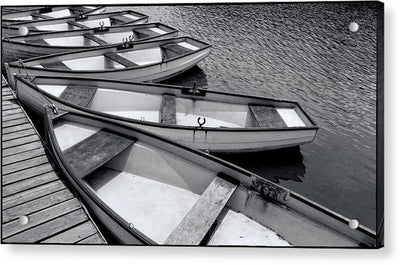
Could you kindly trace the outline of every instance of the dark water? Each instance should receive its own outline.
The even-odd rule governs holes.
[[[254,154],[222,156],[227,159],[316,201],[350,218],[356,218],[369,227],[375,229],[376,138],[376,25],[377,21],[375,3],[332,3],[209,5],[141,6],[132,7],[137,11],[148,14],[152,23],[160,21],[181,30],[181,36],[188,35],[212,44],[212,54],[190,72],[165,82],[173,84],[191,85],[194,80],[208,89],[298,101],[321,128],[314,142],[297,148]],[[357,33],[349,32],[348,26],[353,20],[361,26]],[[110,10],[128,9],[130,7],[117,7]]]

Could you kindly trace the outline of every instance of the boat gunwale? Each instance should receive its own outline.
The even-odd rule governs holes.
[[[4,16],[11,16],[18,15],[21,13],[26,13],[26,15],[24,14],[20,14],[23,16],[29,16],[32,14],[41,14],[41,10],[42,10],[48,7],[49,6],[45,6],[41,7],[36,8],[38,9],[27,10],[12,12],[6,14],[2,14],[2,22],[16,22],[14,23],[23,22],[30,22],[29,20],[27,21],[17,20],[13,20],[9,18],[4,18]],[[82,15],[87,15],[92,14],[92,13],[106,8],[105,4],[101,6],[93,5],[89,5],[87,6],[92,6],[95,8],[94,9],[84,12],[82,12]],[[72,5],[58,6],[59,5],[55,6],[50,5],[50,7],[60,8],[58,9],[52,10],[51,12],[57,11],[65,9],[70,9],[70,7],[78,6],[82,6],[84,5],[74,4],[70,4]],[[69,15],[71,16],[66,16],[69,17],[75,17],[78,15]],[[33,7],[31,6],[26,6],[29,7]],[[63,17],[61,18],[65,18],[67,17]],[[1,5],[4,7],[6,6]]]
[[[102,47],[111,46],[116,45],[112,43],[96,46],[72,46],[62,45],[56,46],[46,45],[38,43],[30,43],[22,42],[24,38],[28,37],[28,39],[35,39],[35,37],[50,35],[58,34],[71,33],[72,36],[67,35],[64,37],[68,37],[83,36],[84,33],[91,33],[96,34],[95,28],[89,28],[87,29],[81,29],[60,31],[50,32],[47,31],[43,32],[35,32],[34,34],[30,34],[26,36],[20,36],[16,35],[2,38],[2,42],[3,41],[10,44],[10,45],[15,44],[28,47],[42,47],[54,49],[70,48],[81,49],[88,49],[96,47]],[[164,24],[157,22],[153,23],[139,24],[132,24],[116,25],[104,28],[112,30],[115,29],[135,27],[140,28],[146,28],[152,26],[150,25],[160,26],[160,25],[169,29],[171,31],[153,37],[149,37],[133,41],[133,43],[137,43],[170,35],[177,34],[179,30]],[[19,38],[22,40],[14,40]],[[122,44],[122,41],[119,43],[117,44]],[[108,30],[106,33],[110,33]],[[82,35],[78,34],[82,32]]]
[[[78,70],[66,69],[44,68],[40,68],[33,66],[24,65],[24,69],[32,69],[37,71],[60,72],[69,73],[73,74],[78,72],[84,74],[97,74],[115,72],[120,72],[147,68],[155,66],[173,62],[185,57],[196,54],[211,48],[211,44],[208,44],[204,42],[187,36],[172,38],[158,40],[147,40],[134,43],[138,45],[142,44],[171,41],[171,43],[175,43],[180,40],[184,40],[188,39],[199,43],[204,46],[196,50],[189,53],[180,55],[163,61],[144,65],[140,66],[130,66],[122,68],[116,69],[92,70]],[[110,49],[114,48],[117,50],[114,52],[118,52],[117,48],[122,45],[119,43],[113,44],[85,49],[80,49],[76,51],[72,51],[62,52],[54,54],[45,55],[28,59],[22,60],[22,63],[30,63],[35,61],[39,62],[44,59],[55,58],[58,56],[64,56],[75,53],[79,54],[80,53],[84,54],[84,53],[93,51]],[[14,67],[19,68],[17,60],[13,62],[9,62],[8,65]],[[96,56],[104,56],[105,52],[101,54]],[[77,59],[83,59],[88,57],[74,58]],[[153,47],[161,47],[156,45]]]
[[[247,170],[229,162],[212,155],[186,146],[144,130],[130,127],[118,121],[111,121],[105,118],[88,114],[79,113],[75,111],[68,111],[53,119],[45,118],[45,127],[49,123],[53,126],[53,122],[64,116],[69,115],[81,117],[88,119],[92,119],[104,123],[109,123],[114,126],[121,127],[128,130],[133,130],[139,133],[166,143],[173,146],[180,148],[195,155],[198,155],[204,158],[209,159],[213,162],[229,169],[235,171],[248,178],[251,183],[255,179],[261,180],[263,182],[286,191],[291,199],[286,199],[282,200],[270,198],[267,201],[279,206],[284,205],[304,216],[308,217],[310,222],[317,222],[319,221],[312,217],[312,213],[303,213],[296,208],[301,207],[309,207],[316,212],[327,216],[348,227],[348,223],[350,219],[336,212],[325,207],[320,204],[309,199],[278,184],[263,178]],[[361,224],[353,231],[357,231],[367,236],[376,240],[376,232],[369,228]],[[324,225],[329,229],[341,234],[345,237],[362,244],[359,239],[356,239],[347,234],[343,231],[338,230],[327,225]],[[244,186],[246,188],[251,188],[241,180],[236,177],[232,177],[236,180],[240,182],[240,186]],[[47,115],[51,115],[49,107],[45,107]],[[66,163],[62,156],[60,156],[61,162]],[[124,226],[127,231],[132,232],[128,228]],[[78,181],[79,185],[83,185],[82,183]],[[100,205],[104,205],[100,200]],[[303,204],[299,206],[298,203]],[[62,151],[58,149],[60,153]],[[220,173],[224,173],[222,170]]]
[[[319,128],[307,115],[298,102],[283,100],[276,100],[267,98],[222,92],[205,90],[207,94],[212,94],[230,96],[235,97],[248,98],[256,100],[268,100],[280,103],[287,103],[295,105],[309,120],[314,126],[307,126],[303,127],[299,126],[293,127],[276,128],[254,127],[233,128],[225,127],[204,127],[200,128],[195,126],[167,124],[159,122],[143,121],[111,114],[89,109],[89,108],[79,106],[55,96],[40,89],[39,93],[42,93],[49,98],[68,106],[89,113],[123,121],[137,124],[141,124],[153,127],[187,130],[191,130],[220,132],[259,132],[282,131],[303,131],[314,130],[317,132]],[[24,83],[33,89],[38,90],[35,86],[24,78],[25,75],[16,75],[17,79]],[[165,86],[160,84],[155,84],[137,83],[125,81],[124,83],[128,85],[142,85]],[[108,79],[92,79],[89,81],[95,81],[117,83],[120,81]],[[174,89],[181,92],[184,89],[192,89],[188,87],[170,86],[166,86],[167,88]],[[54,79],[53,77],[47,76],[35,76],[35,78],[43,78]],[[108,89],[118,91],[135,92],[128,90],[123,90],[111,88],[106,88]],[[74,79],[67,77],[62,77],[58,76],[57,79]],[[75,78],[83,81],[88,78]],[[181,98],[185,98],[186,95],[182,95]],[[187,95],[187,98],[191,98],[191,95]]]
[[[35,27],[38,23],[39,26],[44,25],[52,25],[56,23],[50,23],[53,22],[66,23],[69,21],[82,21],[76,16],[68,16],[70,17],[54,18],[43,20],[32,21],[24,22],[17,22],[11,23],[8,21],[2,21],[11,25],[6,25],[2,24],[2,28],[9,29],[18,30],[22,26],[30,27],[31,26]],[[135,14],[139,15],[139,18],[128,22],[121,23],[120,25],[126,25],[136,23],[143,20],[147,21],[149,17],[142,13],[131,10],[125,10],[123,11],[118,11],[108,12],[96,14],[84,14],[85,18],[85,21],[92,17],[93,20],[98,19],[102,19],[109,18],[114,15],[123,14]],[[29,30],[36,33],[47,32],[52,32],[54,31],[35,29]]]

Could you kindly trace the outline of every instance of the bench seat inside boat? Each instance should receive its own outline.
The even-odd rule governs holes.
[[[82,178],[88,175],[99,168],[133,144],[133,140],[109,132],[104,130],[100,130],[83,140],[77,143],[64,151],[63,154],[67,164],[75,176]]]
[[[76,85],[68,85],[63,91],[60,95],[59,98],[67,101],[79,106],[83,107],[87,107],[91,101],[96,92],[97,88],[97,87],[90,86]]]
[[[298,127],[302,127],[306,126],[305,124],[298,114],[294,108],[278,108],[270,106],[263,106],[249,105],[249,108],[255,119],[259,127],[268,128],[277,128]]]

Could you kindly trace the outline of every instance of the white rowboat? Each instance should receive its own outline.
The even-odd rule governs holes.
[[[57,164],[73,187],[81,196],[86,205],[122,244],[201,245],[222,246],[226,245],[247,246],[292,246],[345,247],[376,246],[376,233],[361,225],[352,230],[348,224],[350,220],[303,197],[238,167],[217,158],[177,144],[141,130],[127,127],[117,122],[72,112],[59,112],[55,114],[46,107],[45,116],[46,135]]]
[[[206,90],[175,86],[126,82],[111,80],[88,79],[61,77],[45,77],[37,76],[32,81],[24,75],[16,76],[16,89],[19,100],[38,113],[43,114],[43,106],[50,101],[60,109],[81,111],[116,119],[132,127],[144,129],[193,148],[215,152],[250,152],[282,148],[300,145],[311,142],[315,137],[318,127],[296,102],[276,100],[264,98],[217,92]]]

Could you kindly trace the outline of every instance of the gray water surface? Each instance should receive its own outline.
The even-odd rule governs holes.
[[[149,22],[160,22],[179,29],[181,36],[188,35],[212,44],[212,54],[191,71],[165,82],[170,84],[191,85],[195,80],[201,86],[214,90],[298,101],[321,128],[313,143],[292,149],[242,155],[225,155],[221,157],[268,178],[350,218],[357,218],[366,226],[375,229],[376,147],[376,32],[377,16],[375,3],[304,3],[217,5],[192,5],[113,7],[108,10],[134,9],[150,16]],[[350,32],[347,25],[355,20],[360,26],[359,32]]]

